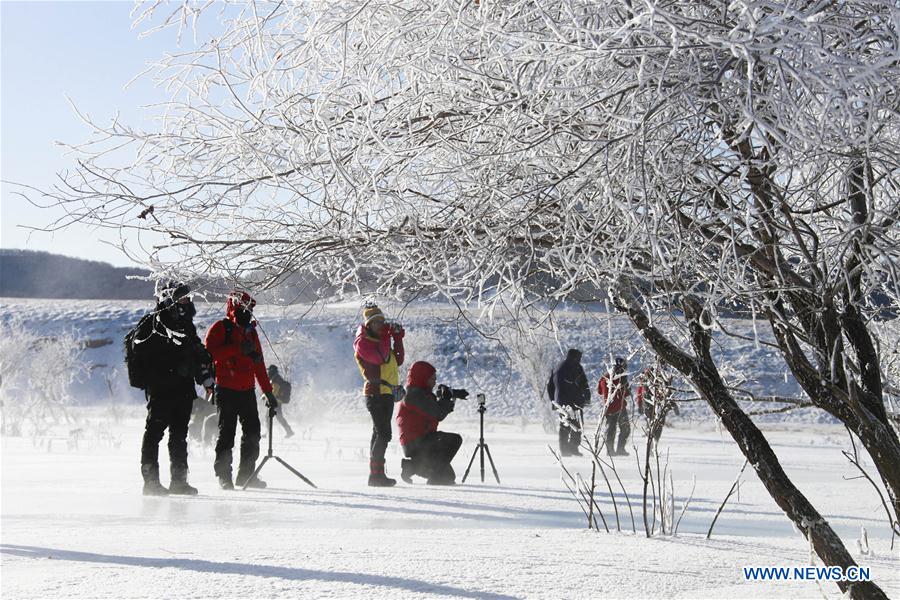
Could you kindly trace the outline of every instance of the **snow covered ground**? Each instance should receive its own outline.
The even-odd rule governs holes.
[[[822,597],[816,582],[744,582],[742,566],[810,565],[809,549],[748,469],[739,499],[733,496],[708,542],[704,533],[743,461],[734,444],[712,429],[668,429],[662,441],[670,449],[678,511],[696,475],[697,489],[676,537],[644,538],[639,511],[640,482],[633,461],[618,465],[633,504],[638,534],[632,533],[626,505],[619,497],[623,533],[587,532],[582,514],[560,482],[559,469],[546,447],[553,439],[537,427],[490,425],[486,434],[503,483],[479,482],[477,460],[466,484],[452,488],[400,484],[391,490],[365,486],[367,428],[364,422],[318,424],[288,440],[276,439],[276,452],[320,486],[313,490],[272,460],[261,474],[271,487],[261,491],[218,491],[214,481],[211,451],[191,446],[191,480],[202,492],[195,498],[142,498],[137,454],[142,426],[138,413],[116,424],[98,412],[85,421],[76,449],[65,428],[55,428],[41,439],[4,438],[2,442],[2,594],[4,598],[436,597],[497,598],[673,597],[694,598]],[[868,484],[841,477],[854,475],[839,452],[846,442],[840,429],[822,426],[813,431],[772,431],[772,441],[789,474],[838,531],[860,565],[867,566],[889,596],[900,597],[900,557],[890,549],[880,505]],[[477,441],[477,422],[450,417],[445,425],[467,437],[454,464],[461,475]],[[865,527],[874,555],[863,556],[855,545]],[[614,528],[613,504],[604,492],[601,503],[607,521]],[[393,444],[387,469],[396,475],[400,459]],[[566,461],[569,468],[588,472],[588,460]],[[827,597],[837,597],[837,586],[822,582]]]
[[[139,393],[128,388],[122,374],[121,339],[149,303],[2,300],[0,319],[18,318],[45,337],[69,330],[94,343],[83,354],[91,369],[73,388],[72,422],[23,428],[21,437],[3,437],[0,447],[0,594],[5,598],[114,598],[355,597],[570,598],[603,597],[768,598],[839,596],[836,584],[821,582],[745,582],[741,567],[811,565],[811,552],[748,468],[738,496],[731,498],[709,541],[705,533],[744,459],[699,403],[688,404],[663,435],[662,449],[669,452],[678,514],[696,477],[696,490],[676,536],[644,538],[640,508],[641,483],[633,457],[616,463],[634,509],[635,534],[624,496],[616,491],[622,532],[615,532],[615,508],[601,485],[600,504],[613,533],[587,531],[581,511],[560,480],[560,470],[547,448],[555,439],[538,424],[542,399],[531,395],[522,377],[505,363],[494,341],[481,338],[450,310],[434,306],[405,311],[401,316],[408,328],[409,362],[427,357],[437,365],[441,380],[489,394],[487,438],[503,483],[478,481],[477,462],[465,485],[449,488],[401,484],[389,490],[366,487],[368,426],[360,394],[360,378],[348,350],[359,306],[320,309],[261,307],[257,312],[272,343],[266,345],[267,358],[289,366],[299,396],[285,411],[299,433],[285,441],[277,424],[275,452],[313,480],[320,489],[311,489],[274,461],[261,474],[271,487],[263,491],[223,492],[214,483],[211,449],[192,443],[191,480],[202,492],[196,498],[146,498],[140,495],[139,452],[143,410]],[[900,541],[893,551],[880,500],[840,454],[850,446],[845,431],[814,410],[760,419],[789,475],[839,533],[859,564],[867,567],[889,596],[900,597]],[[560,346],[581,346],[592,381],[609,353],[627,353],[639,345],[625,322],[590,313],[559,316]],[[724,340],[716,347],[723,361],[753,377],[747,384],[767,393],[791,393],[794,385],[772,352],[751,342]],[[442,428],[462,433],[466,440],[454,463],[460,478],[478,439],[473,403],[461,402]],[[197,321],[202,331],[222,314],[220,305],[201,305]],[[389,448],[388,473],[398,475],[400,458],[396,442]],[[584,458],[566,462],[569,469],[590,476],[589,462]],[[865,529],[871,552],[864,554],[856,543]],[[752,324],[735,321],[732,326],[752,335]],[[593,424],[599,411],[595,404],[586,414]]]

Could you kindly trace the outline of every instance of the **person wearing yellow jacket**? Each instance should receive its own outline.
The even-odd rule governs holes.
[[[389,487],[396,484],[396,480],[385,476],[385,454],[387,446],[392,437],[391,424],[395,399],[392,386],[399,385],[399,366],[403,364],[404,358],[403,338],[406,332],[399,324],[387,323],[384,315],[380,308],[373,305],[365,308],[363,313],[364,323],[359,326],[353,345],[357,364],[365,381],[364,390],[366,405],[373,422],[373,430],[370,445],[370,472],[367,485],[375,487]]]

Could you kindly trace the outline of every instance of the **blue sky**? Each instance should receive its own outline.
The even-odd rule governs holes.
[[[0,178],[45,188],[55,180],[57,172],[71,167],[73,163],[54,142],[81,142],[88,138],[89,130],[75,115],[65,96],[69,96],[79,108],[101,122],[107,121],[119,111],[123,119],[134,123],[142,117],[140,106],[159,100],[163,95],[148,81],[141,81],[125,90],[124,85],[145,68],[146,63],[175,48],[173,35],[166,33],[139,39],[139,31],[131,29],[130,13],[135,5],[129,1],[87,2],[20,2],[0,0],[0,142]],[[35,208],[12,193],[12,187],[3,183],[0,200],[0,247],[42,250],[126,265],[129,260],[117,250],[102,242],[118,241],[117,233],[107,230],[95,230],[80,226],[51,234],[43,232],[29,232],[21,226],[46,226],[63,214],[57,210]]]

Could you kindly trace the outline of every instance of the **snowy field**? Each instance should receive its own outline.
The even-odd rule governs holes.
[[[466,484],[452,488],[400,484],[389,490],[366,487],[365,423],[318,425],[287,441],[276,440],[276,452],[320,486],[312,490],[272,460],[262,473],[269,490],[221,492],[214,483],[211,451],[191,447],[191,480],[201,491],[195,498],[142,498],[137,460],[141,428],[139,417],[114,425],[104,416],[89,419],[76,450],[66,433],[41,439],[5,438],[2,443],[2,591],[3,598],[232,598],[237,597],[332,598],[405,597],[517,598],[658,597],[709,598],[823,597],[816,582],[744,582],[742,566],[810,565],[809,549],[748,469],[739,497],[730,500],[709,541],[704,534],[743,461],[734,444],[712,429],[668,429],[662,443],[669,449],[679,511],[695,475],[698,486],[676,537],[644,538],[638,512],[640,481],[633,462],[620,462],[618,467],[635,509],[636,535],[620,495],[623,533],[587,532],[581,512],[560,482],[559,469],[546,447],[553,439],[534,426],[491,425],[486,433],[503,485],[479,481],[477,461]],[[837,530],[860,565],[870,567],[872,575],[891,597],[900,597],[900,558],[890,550],[880,505],[868,484],[841,479],[853,474],[840,453],[845,441],[840,429],[827,427],[812,432],[772,431],[772,441],[789,474]],[[455,465],[461,474],[477,440],[477,423],[449,418],[445,427],[467,435]],[[614,528],[613,506],[605,492],[600,503],[608,523]],[[855,544],[865,527],[872,552],[864,557]],[[400,458],[392,444],[387,470],[398,473]],[[566,461],[569,468],[589,472],[587,460]],[[838,597],[836,585],[821,583],[827,597]]]
[[[709,541],[705,533],[744,461],[737,448],[698,402],[688,406],[663,434],[661,449],[669,454],[678,514],[696,478],[696,489],[675,537],[644,537],[640,508],[641,482],[633,456],[616,463],[634,512],[635,533],[624,494],[615,490],[622,532],[616,532],[615,506],[602,483],[599,503],[612,533],[588,531],[580,509],[561,481],[560,468],[547,448],[556,439],[539,425],[540,398],[531,398],[521,376],[499,359],[495,347],[438,306],[401,315],[409,330],[410,361],[429,357],[438,367],[439,379],[489,394],[487,438],[503,483],[479,482],[477,462],[465,485],[448,488],[401,484],[391,490],[366,487],[368,429],[358,375],[348,350],[358,306],[317,309],[261,307],[258,312],[272,343],[266,346],[268,360],[276,355],[291,368],[300,396],[285,410],[298,435],[284,441],[276,423],[276,452],[320,486],[312,490],[273,460],[261,474],[271,487],[261,491],[219,491],[214,481],[211,450],[193,441],[190,451],[191,482],[201,490],[195,498],[146,498],[140,495],[139,452],[143,413],[139,393],[126,387],[121,374],[121,337],[148,307],[143,302],[2,301],[0,320],[17,318],[46,337],[68,330],[95,343],[83,353],[90,370],[73,386],[69,422],[24,425],[20,436],[3,436],[0,506],[0,592],[3,598],[317,598],[424,597],[513,598],[664,597],[713,598],[839,597],[837,585],[826,582],[745,582],[741,567],[813,565],[809,548],[748,468],[738,494],[730,499]],[[900,541],[893,549],[878,496],[840,453],[849,448],[846,432],[813,410],[760,420],[788,474],[837,531],[856,560],[891,597],[900,597]],[[560,317],[560,344],[583,347],[588,376],[594,381],[604,356],[639,347],[625,324],[593,313]],[[727,342],[717,348],[731,365],[756,375],[749,385],[783,394],[792,390],[777,359],[751,342]],[[472,404],[462,402],[441,428],[462,433],[466,440],[454,464],[460,479],[477,441],[478,426]],[[220,315],[220,306],[205,305],[197,317],[201,332]],[[400,457],[396,440],[388,450],[388,474],[398,476]],[[566,458],[566,467],[590,477],[590,463]],[[752,334],[752,325],[734,321],[734,328]],[[162,470],[167,473],[165,443],[161,447]],[[596,423],[597,402],[586,415]],[[857,542],[866,532],[869,552]],[[633,441],[644,444],[638,426]]]

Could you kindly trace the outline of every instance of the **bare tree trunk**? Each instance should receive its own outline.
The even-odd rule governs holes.
[[[717,415],[757,474],[771,496],[787,516],[809,541],[822,562],[828,566],[839,566],[845,570],[856,565],[840,538],[784,472],[777,457],[765,437],[732,397],[713,362],[710,351],[711,335],[702,323],[706,316],[699,302],[689,297],[684,300],[685,316],[689,324],[694,356],[689,355],[676,346],[651,324],[647,316],[626,292],[619,292],[617,308],[626,312],[641,334],[659,356],[689,379]],[[883,591],[873,582],[838,582],[841,591],[856,599],[888,599]]]

